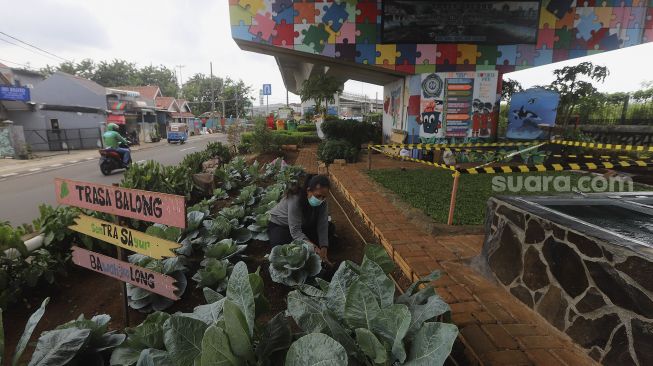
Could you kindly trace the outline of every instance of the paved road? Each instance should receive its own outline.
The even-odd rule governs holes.
[[[38,206],[42,203],[56,205],[53,181],[54,177],[73,179],[108,184],[116,183],[120,181],[123,175],[122,171],[117,171],[109,176],[103,176],[99,169],[97,158],[92,160],[87,160],[55,168],[45,169],[32,173],[9,177],[0,181],[0,221],[8,221],[15,225],[29,223],[39,215]],[[194,137],[184,145],[165,145],[133,152],[132,161],[137,162],[149,160],[155,160],[165,165],[178,164],[185,155],[202,150],[209,142],[216,141],[226,142],[226,135],[219,134]]]

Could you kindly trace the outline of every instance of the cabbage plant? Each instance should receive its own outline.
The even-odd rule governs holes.
[[[420,290],[420,285],[435,280],[440,275],[436,272],[415,283],[402,295],[395,299],[395,284],[380,265],[366,256],[360,266],[348,261],[341,263],[331,282],[320,281],[320,288],[305,285],[288,294],[288,313],[305,333],[323,333],[331,337],[343,347],[352,363],[370,365],[443,365],[448,356],[459,331],[455,325],[438,322],[439,317],[450,311],[449,307],[436,293],[431,285]],[[313,352],[318,352],[317,346]]]
[[[321,259],[315,252],[312,244],[299,240],[292,241],[292,243],[273,247],[270,254],[265,257],[270,261],[269,270],[272,281],[289,286],[297,286],[303,284],[307,278],[316,276],[321,270]]]
[[[197,288],[202,288],[207,287],[218,292],[226,290],[229,274],[232,268],[229,261],[224,259],[220,260],[213,258],[207,258],[201,262],[202,268],[198,270],[192,278],[197,284]]]

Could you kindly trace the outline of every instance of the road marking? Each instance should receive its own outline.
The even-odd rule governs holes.
[[[59,163],[57,164],[50,165],[50,167],[59,167],[63,165],[64,164]]]
[[[186,151],[189,150],[198,148],[196,147],[188,147],[190,148],[181,149],[180,152]]]
[[[146,160],[140,160],[135,163],[137,164],[142,164],[146,162]]]
[[[85,159],[88,160],[86,161],[96,159],[93,157],[89,157]]]
[[[4,177],[2,178],[6,177],[9,177],[14,176],[19,174],[17,173],[7,173],[9,174],[5,174],[0,177]]]
[[[30,172],[34,172],[39,171],[43,168],[38,167],[40,168],[35,168],[29,169]]]
[[[68,162],[71,164],[73,164],[78,162],[78,160],[73,160]]]

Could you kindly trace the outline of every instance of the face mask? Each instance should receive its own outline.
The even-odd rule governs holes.
[[[324,201],[316,198],[315,196],[311,196],[308,200],[309,204],[313,207],[317,207],[321,205]]]

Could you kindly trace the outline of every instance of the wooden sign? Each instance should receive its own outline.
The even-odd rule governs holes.
[[[158,223],[181,228],[186,228],[186,215],[185,198],[181,196],[117,187],[86,182],[82,182],[57,178],[55,182],[56,198],[58,203],[135,219]]]
[[[80,215],[75,221],[75,225],[69,226],[69,229],[95,238],[119,247],[143,254],[155,259],[162,259],[166,257],[175,257],[176,253],[172,250],[180,247],[180,244],[153,236],[108,222],[84,215]]]
[[[179,298],[175,293],[178,289],[174,284],[176,280],[172,277],[147,269],[100,254],[74,246],[72,248],[72,262],[80,266],[133,285],[173,300],[179,300]]]

